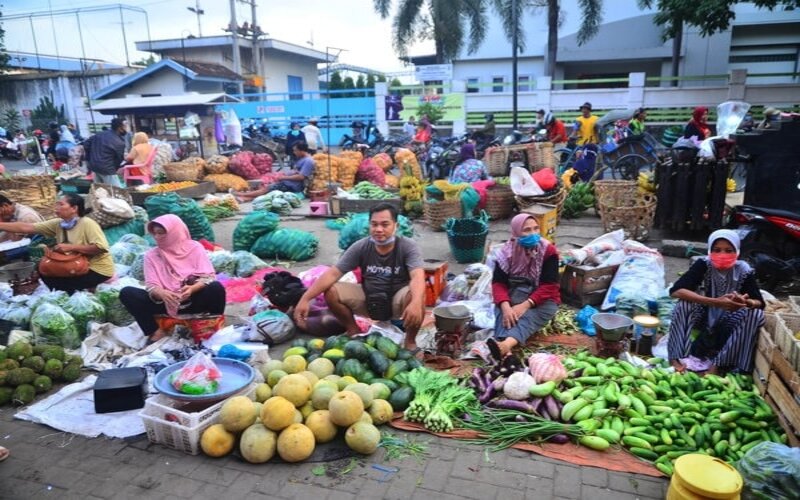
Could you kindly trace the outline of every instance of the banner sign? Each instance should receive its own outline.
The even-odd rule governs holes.
[[[445,114],[440,120],[447,121],[456,121],[465,119],[465,103],[464,94],[438,94],[434,95],[419,95],[403,96],[398,105],[396,96],[390,96],[386,96],[386,120],[406,120],[411,116],[415,116],[417,120],[420,118],[418,111],[419,106],[424,103],[429,103],[441,108]],[[390,97],[391,101],[392,110],[390,110]],[[399,115],[399,119],[394,117]]]

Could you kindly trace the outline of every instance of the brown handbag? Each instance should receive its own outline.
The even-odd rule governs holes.
[[[61,278],[65,278],[82,276],[88,274],[89,270],[89,260],[85,255],[75,252],[57,252],[49,248],[45,248],[45,253],[39,264],[39,274],[44,277]],[[64,236],[64,241],[68,242],[67,231],[62,229]]]

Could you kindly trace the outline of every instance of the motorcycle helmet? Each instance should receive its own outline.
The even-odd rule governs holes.
[[[48,125],[50,129],[57,129],[58,127],[58,123],[54,121],[50,121]]]
[[[545,125],[550,125],[554,123],[555,119],[554,115],[550,112],[546,112],[544,116],[543,121]]]
[[[490,113],[488,113],[484,115],[485,120],[488,121],[494,121],[494,114]]]
[[[358,121],[353,121],[351,124],[351,128],[358,128],[363,129],[364,127],[364,123],[360,121],[356,120]]]

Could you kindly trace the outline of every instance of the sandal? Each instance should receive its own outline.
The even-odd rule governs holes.
[[[1,462],[5,460],[10,456],[10,452],[7,448],[0,446],[0,462]]]

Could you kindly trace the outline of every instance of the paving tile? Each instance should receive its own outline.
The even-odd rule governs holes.
[[[555,472],[555,466],[550,462],[542,460],[540,456],[529,453],[524,456],[513,456],[510,454],[498,461],[498,465],[506,470],[523,474],[541,477],[552,478]]]
[[[231,485],[239,476],[241,472],[236,470],[218,466],[213,462],[209,461],[195,468],[187,477],[215,485],[227,486]]]
[[[428,461],[422,476],[422,480],[420,486],[429,490],[442,491],[453,468],[453,462],[444,461],[440,461],[437,459],[433,459]]]
[[[475,451],[464,451],[457,455],[453,463],[452,476],[455,477],[467,479],[471,479],[477,473],[481,466],[481,462],[484,456],[480,453]]]
[[[153,488],[161,492],[187,498],[191,497],[201,489],[206,483],[178,475],[172,474],[165,474],[159,478],[159,484]]]
[[[462,500],[463,497],[440,491],[421,488],[417,488],[410,500],[429,500],[433,499],[438,500]],[[367,498],[373,498],[371,497],[364,497]]]
[[[583,498],[594,500],[641,500],[639,496],[629,493],[622,492],[594,486],[587,486],[582,489]]]
[[[581,493],[581,470],[577,467],[562,465],[556,465],[555,469],[554,482],[555,486],[554,495],[569,498],[579,498]]]
[[[281,489],[278,494],[286,498],[307,499],[323,499],[327,498],[328,490],[317,486],[303,483],[286,483]]]
[[[593,467],[583,467],[581,471],[581,484],[602,487],[606,487],[608,482],[608,472],[604,469]]]
[[[526,494],[524,488],[522,490],[503,487],[496,488],[496,494],[495,498],[499,500],[523,500],[526,498]]]
[[[384,498],[389,488],[389,482],[382,482],[372,479],[367,479],[362,487],[358,492],[358,496],[363,500],[372,499]]]
[[[477,481],[494,485],[506,487],[514,489],[525,489],[527,481],[527,476],[524,474],[492,468],[482,467],[474,477]]]
[[[538,498],[543,499],[552,497],[554,489],[554,480],[551,478],[528,476],[526,483],[526,498]]]
[[[446,492],[466,498],[480,499],[494,498],[497,487],[490,484],[473,481],[469,481],[453,477],[449,478],[445,487]]]
[[[635,476],[628,474],[622,474],[613,472],[608,474],[608,485],[609,489],[651,497],[658,497],[663,496],[665,492],[665,488],[668,483],[664,480],[659,480],[655,478],[646,478],[646,476]]]

